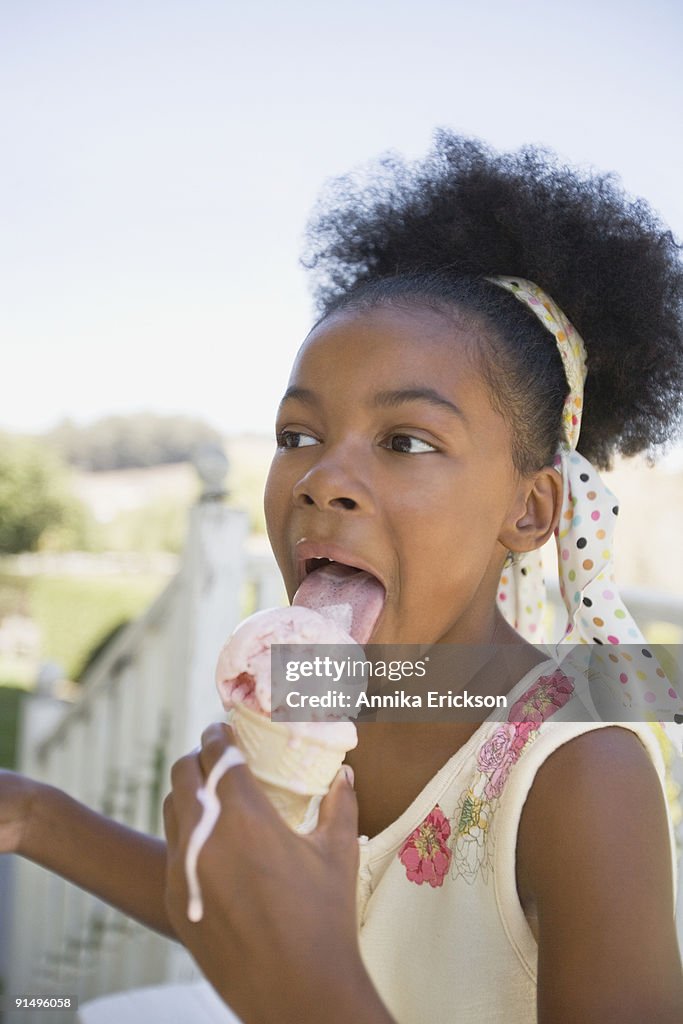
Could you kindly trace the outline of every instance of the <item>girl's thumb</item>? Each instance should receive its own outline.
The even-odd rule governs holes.
[[[353,832],[354,839],[357,835],[358,821],[358,806],[355,792],[353,788],[354,774],[350,766],[344,764],[338,772],[331,785],[329,791],[320,804],[318,826],[316,831],[326,831],[344,834]]]

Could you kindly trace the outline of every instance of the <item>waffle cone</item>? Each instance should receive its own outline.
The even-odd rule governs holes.
[[[312,797],[326,795],[349,747],[327,744],[312,736],[292,734],[289,725],[274,721],[240,704],[234,708],[230,724],[251,771],[259,781],[270,800],[285,820],[294,828],[302,822]]]
[[[259,784],[271,803],[289,827],[299,831],[307,817],[311,801],[318,798],[303,794],[296,793],[281,787],[275,786],[259,780]]]

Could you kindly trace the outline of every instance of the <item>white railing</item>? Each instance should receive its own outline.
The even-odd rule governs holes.
[[[20,754],[20,771],[59,787],[90,806],[142,831],[160,833],[160,805],[168,786],[168,771],[175,758],[195,746],[204,727],[222,715],[213,680],[217,652],[235,623],[250,610],[284,603],[284,590],[272,556],[249,548],[246,514],[208,500],[193,508],[180,571],[146,613],[117,636],[87,672],[77,704],[67,705],[41,696],[27,700]],[[66,993],[84,999],[132,986],[192,978],[195,968],[179,947],[131,921],[98,900],[28,862],[13,862],[14,901],[9,992]]]
[[[160,809],[172,761],[196,744],[204,726],[221,715],[213,681],[216,654],[233,625],[250,610],[284,603],[285,595],[271,554],[248,548],[246,513],[207,500],[192,509],[187,542],[179,573],[145,614],[114,639],[88,671],[78,703],[70,706],[37,696],[28,701],[20,752],[21,771],[60,787],[88,805],[143,831],[160,833]],[[114,991],[164,982],[191,980],[198,973],[180,947],[143,928],[87,894],[31,864],[15,860],[12,959],[7,992],[67,993],[82,1001]],[[679,642],[683,633],[683,600],[637,591],[623,592],[626,603],[646,630],[666,623],[668,642]],[[52,1020],[69,1021],[66,1014]]]

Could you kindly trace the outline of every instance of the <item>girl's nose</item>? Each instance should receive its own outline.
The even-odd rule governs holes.
[[[296,484],[294,488],[295,503],[301,505],[314,505],[321,510],[331,510],[371,512],[374,506],[370,491],[367,485],[353,469],[353,464],[343,462],[330,456],[317,462]]]

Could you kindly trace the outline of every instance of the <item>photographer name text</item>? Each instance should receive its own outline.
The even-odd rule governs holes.
[[[390,693],[370,694],[363,692],[353,696],[342,690],[329,690],[323,693],[309,694],[294,690],[286,694],[286,705],[292,709],[337,709],[345,711],[367,709],[416,708],[507,708],[507,697],[502,695],[471,694],[467,690],[459,691],[428,691],[424,694],[417,694],[398,689]]]

